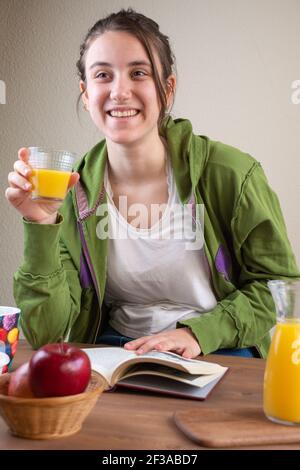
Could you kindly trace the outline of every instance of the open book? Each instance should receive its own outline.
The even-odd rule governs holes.
[[[120,386],[143,390],[147,390],[174,395],[199,399],[205,399],[208,394],[222,377],[227,370],[227,368],[214,363],[184,358],[174,353],[153,351],[140,355],[120,347],[101,347],[83,349],[87,354],[91,361],[92,369],[96,371],[102,375],[108,383],[108,387]]]

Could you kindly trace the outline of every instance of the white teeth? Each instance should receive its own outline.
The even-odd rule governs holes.
[[[113,117],[129,117],[134,116],[139,113],[137,112],[139,111],[135,110],[121,111],[115,111],[113,110],[108,113]]]

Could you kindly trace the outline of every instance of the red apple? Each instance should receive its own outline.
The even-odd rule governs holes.
[[[8,395],[17,397],[30,398],[34,397],[33,393],[30,386],[29,379],[29,362],[26,362],[15,370],[15,371],[11,373],[8,388]]]
[[[36,397],[45,397],[64,396],[77,394],[83,392],[86,388],[89,382],[91,375],[91,366],[89,358],[85,352],[67,343],[55,343],[53,344],[48,344],[42,347],[32,356],[29,366],[29,378],[32,391]]]

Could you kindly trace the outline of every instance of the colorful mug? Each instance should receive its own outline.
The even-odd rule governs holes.
[[[0,375],[6,373],[9,369],[11,367],[14,356],[15,355],[19,337],[19,327],[20,309],[13,307],[0,306]]]

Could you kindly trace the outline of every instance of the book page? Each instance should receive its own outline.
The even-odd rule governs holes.
[[[173,369],[179,370],[186,373],[198,375],[209,375],[219,373],[225,369],[218,364],[190,359],[186,359],[174,353],[152,351],[141,355],[137,355],[127,360],[122,361],[117,367],[112,375],[111,380],[114,385],[117,382],[136,364],[152,364],[168,366]]]
[[[92,369],[101,374],[107,381],[110,385],[112,384],[111,379],[114,371],[120,363],[136,357],[136,354],[123,348],[115,347],[105,347],[103,348],[90,348],[82,349],[88,356],[91,362]]]
[[[215,363],[202,361],[194,359],[188,359],[181,356],[175,353],[169,352],[151,351],[142,355],[138,356],[139,357],[147,359],[154,359],[153,362],[157,362],[170,364],[171,367],[178,368],[175,366],[179,365],[179,370],[184,370],[191,374],[211,374],[221,372],[224,368],[218,364]]]
[[[193,375],[165,366],[156,365],[152,364],[138,364],[131,369],[121,378],[124,379],[134,376],[143,375],[152,375],[165,377],[188,384],[192,386],[199,387],[203,387],[220,376],[226,372],[227,368],[218,373],[207,375]]]
[[[83,349],[90,358],[93,369],[103,375],[111,386],[117,382],[126,372],[128,368],[138,363],[152,363],[166,365],[186,373],[198,375],[207,375],[224,372],[224,367],[214,363],[201,361],[192,359],[188,359],[171,352],[165,352],[151,351],[142,355],[138,355],[134,352],[117,347],[89,348]]]

